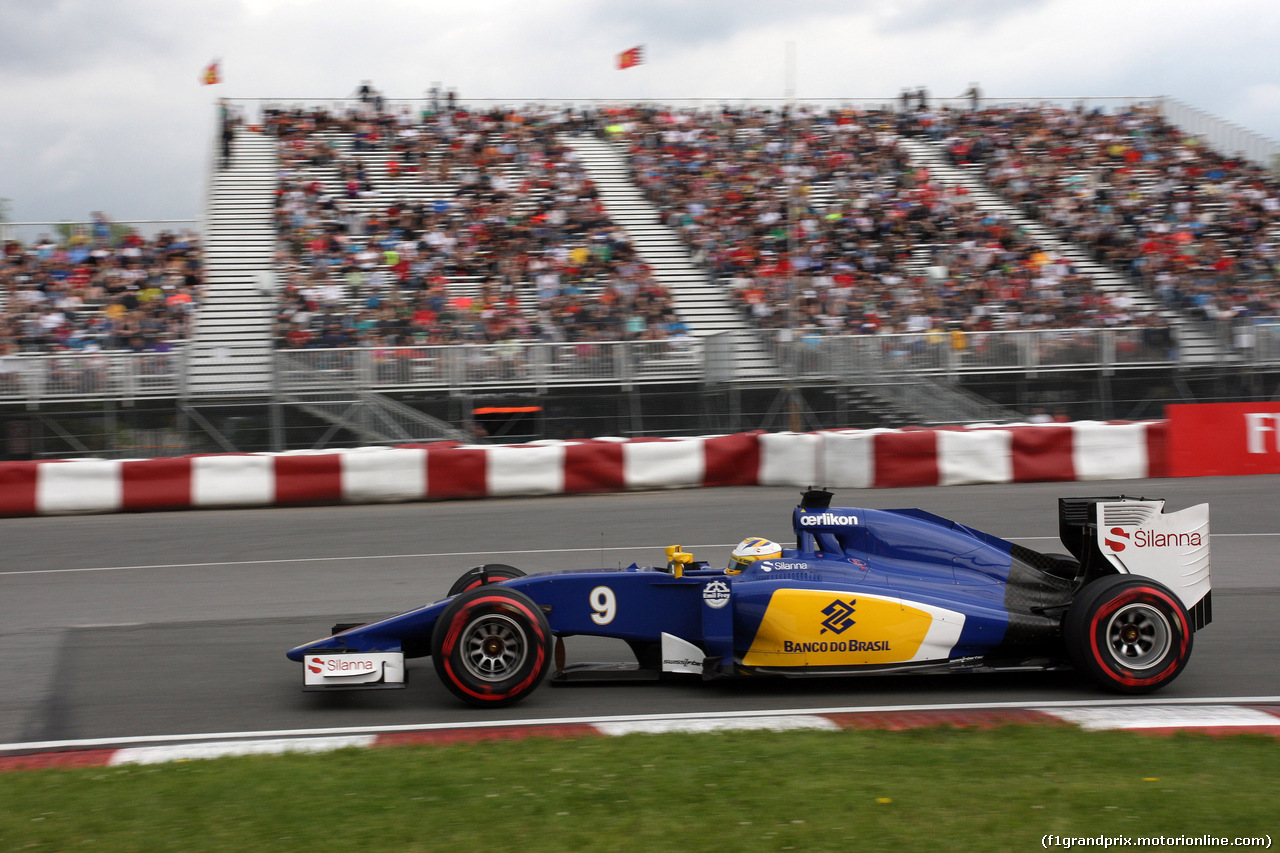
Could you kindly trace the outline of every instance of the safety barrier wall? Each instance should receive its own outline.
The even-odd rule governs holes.
[[[1168,468],[1171,476],[1228,476],[1262,474],[1280,474],[1280,402],[1257,401],[1244,403],[1176,404],[1165,406],[1169,421]]]
[[[1163,421],[1124,423],[1082,422],[991,427],[885,430],[841,430],[807,434],[767,434],[759,437],[763,448],[759,485],[803,485],[815,483],[838,488],[876,488],[1024,482],[1130,479],[1165,476],[1165,426]]]
[[[812,433],[744,433],[693,438],[612,438],[519,445],[464,445],[447,442],[386,448],[258,454],[223,454],[135,460],[74,460],[0,463],[0,516],[432,500],[613,492],[633,490],[759,485],[768,486],[870,488],[1022,482],[1144,478],[1164,475],[1165,421],[1126,423],[1082,423],[888,430],[842,430]]]

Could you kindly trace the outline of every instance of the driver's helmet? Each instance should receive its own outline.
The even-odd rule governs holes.
[[[755,537],[750,537],[740,542],[733,550],[730,563],[726,570],[727,574],[740,574],[748,564],[759,560],[781,558],[781,546],[777,543],[766,539]]]

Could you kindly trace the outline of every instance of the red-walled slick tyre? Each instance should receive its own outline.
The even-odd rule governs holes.
[[[1186,610],[1174,594],[1164,586],[1150,579],[1126,575],[1115,575],[1098,579],[1087,585],[1076,598],[1067,614],[1064,629],[1068,651],[1075,666],[1105,688],[1127,693],[1144,693],[1160,688],[1178,676],[1191,656],[1193,634]]]
[[[433,630],[432,657],[437,673],[451,691],[466,702],[479,707],[501,707],[520,701],[540,684],[550,665],[552,636],[546,617],[530,598],[517,590],[486,584],[458,595],[441,614]]]
[[[525,576],[526,573],[515,567],[504,564],[487,564],[471,568],[456,580],[449,590],[447,596],[453,596],[483,585]]]

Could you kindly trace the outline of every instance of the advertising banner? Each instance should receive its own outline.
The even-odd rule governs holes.
[[[1208,476],[1280,473],[1280,402],[1189,404],[1167,406],[1168,428],[1168,460],[1170,476]]]

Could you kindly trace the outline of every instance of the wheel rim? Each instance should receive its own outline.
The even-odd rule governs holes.
[[[1107,624],[1108,647],[1114,660],[1129,669],[1144,670],[1159,664],[1165,657],[1172,645],[1173,632],[1168,619],[1159,609],[1149,604],[1137,603],[1125,606],[1112,615]]]
[[[494,682],[506,679],[516,672],[526,657],[528,646],[527,636],[518,622],[510,617],[499,614],[488,614],[471,622],[465,629],[461,643],[461,660],[468,673],[480,680]]]

